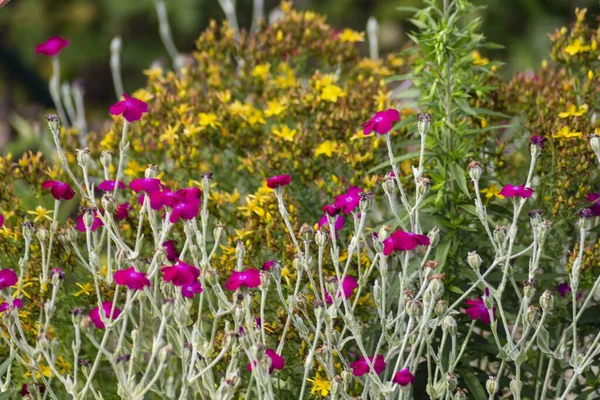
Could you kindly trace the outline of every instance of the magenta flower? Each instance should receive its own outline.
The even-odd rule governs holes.
[[[144,101],[131,97],[125,93],[123,94],[124,100],[120,101],[111,106],[109,110],[111,115],[122,115],[128,122],[132,122],[140,120],[143,113],[148,113],[148,105]]]
[[[335,197],[334,207],[341,210],[346,214],[350,213],[359,206],[360,202],[360,194],[364,193],[363,189],[353,186],[349,187],[344,194]]]
[[[180,220],[178,219],[191,220],[197,216],[199,212],[199,202],[191,202],[189,203],[180,203],[174,206],[171,214],[169,220],[171,223],[175,223]]]
[[[377,112],[374,117],[369,120],[360,126],[364,128],[362,134],[367,135],[374,131],[380,135],[387,134],[392,128],[394,122],[399,121],[400,115],[398,111],[394,109],[387,109],[389,110]]]
[[[375,357],[369,357],[368,361],[362,355],[359,360],[351,363],[350,366],[352,368],[354,376],[359,377],[369,372],[370,371],[369,362],[373,365],[373,369],[378,376],[386,367],[386,363],[382,355],[378,355]]]
[[[418,245],[422,245],[427,246],[431,243],[427,235],[420,234],[416,234],[411,232],[407,232],[400,230],[392,233],[390,237],[383,241],[384,246],[383,253],[384,255],[388,255],[395,251],[409,251],[415,249]]]
[[[527,198],[531,197],[534,191],[530,188],[524,185],[514,186],[516,185],[506,184],[499,193],[499,194],[505,197],[514,197]]]
[[[271,270],[272,267],[278,263],[279,263],[279,260],[270,260],[266,262],[265,262],[262,267],[261,270],[263,271],[267,271]]]
[[[183,285],[181,288],[182,291],[182,295],[187,298],[193,298],[194,294],[198,293],[198,294],[203,292],[203,289],[201,285],[198,281],[191,282],[193,283]]]
[[[42,183],[42,189],[46,189],[50,188],[50,191],[55,200],[62,200],[60,199],[68,200],[72,199],[75,195],[75,193],[71,186],[67,183],[53,180],[49,180]]]
[[[0,272],[0,290],[14,285],[18,282],[18,278],[17,275],[14,270],[8,269],[1,269]]]
[[[557,287],[557,289],[560,294],[563,298],[566,298],[567,297],[567,293],[571,293],[572,291],[571,286],[566,283],[560,283]]]
[[[94,219],[91,227],[91,231],[95,231],[96,230],[100,227],[104,225],[103,224],[102,220],[98,217],[98,212],[94,212]],[[76,221],[77,221],[76,229],[80,231],[81,232],[86,232],[86,229],[84,221],[84,215],[86,214],[83,214],[78,217]]]
[[[174,192],[167,188],[166,187],[163,191],[150,194],[150,205],[153,210],[159,210],[166,206],[173,208],[180,202],[180,199],[176,192]]]
[[[150,194],[161,191],[161,183],[159,179],[153,178],[140,178],[132,181],[128,186],[136,193],[138,193],[143,190],[146,194]]]
[[[130,289],[137,290],[143,290],[145,286],[150,286],[150,282],[146,276],[146,273],[141,272],[137,272],[133,266],[127,269],[116,271],[113,276],[115,281],[117,285],[122,285],[126,286]]]
[[[589,209],[595,217],[596,216],[600,216],[600,193],[591,193],[586,196],[589,201],[593,203],[589,208]]]
[[[200,201],[202,195],[202,191],[198,188],[194,187],[190,187],[186,188],[183,188],[178,190],[176,193],[178,197],[180,202],[195,202]]]
[[[5,219],[4,217],[1,213],[0,215],[0,229],[4,224]]]
[[[98,185],[98,189],[105,192],[113,192],[117,184],[115,180],[105,180]],[[119,180],[118,184],[118,188],[121,189],[126,189],[126,186],[127,187],[125,183]]]
[[[172,266],[164,266],[160,269],[163,274],[163,279],[167,282],[172,282],[176,286],[181,286],[190,284],[197,280],[200,274],[200,270],[192,265],[189,265],[178,259],[177,263]]]
[[[358,283],[356,279],[352,276],[346,276],[343,281],[342,285],[342,289],[338,291],[337,297],[341,297],[343,293],[344,299],[348,299],[353,294],[355,289],[358,288]],[[325,294],[325,299],[328,304],[332,304],[333,300],[330,294],[327,291]]]
[[[414,375],[412,374],[408,368],[404,368],[396,373],[392,381],[394,383],[398,384],[402,386],[406,386],[410,384],[414,383],[415,379]]]
[[[52,268],[50,272],[50,276],[51,278],[55,276],[55,275],[58,276],[58,279],[63,280],[65,276],[65,272],[63,269],[56,267],[54,268]]]
[[[0,303],[0,313],[2,313],[6,311],[10,308],[18,309],[22,307],[23,303],[21,299],[17,298],[18,299],[14,299],[11,304],[11,302],[4,302]]]
[[[542,136],[538,136],[535,135],[531,136],[530,141],[531,145],[536,145],[541,149],[545,148],[544,147],[544,144],[548,139]]]
[[[466,301],[466,305],[470,307],[465,310],[466,314],[473,320],[479,319],[482,323],[486,324],[490,324],[490,316],[487,308],[482,298],[478,296],[476,300],[470,299]],[[495,318],[496,306],[493,309],[494,320]]]
[[[342,211],[342,210],[334,206],[336,205],[333,204],[328,204],[324,206],[323,206],[322,210],[327,214],[331,215],[329,216],[334,216]]]
[[[335,219],[334,224],[334,228],[336,232],[342,229],[345,225],[345,219],[343,215],[338,215]],[[318,224],[318,229],[320,229],[323,225],[327,225],[328,223],[328,218],[326,213],[319,221]]]
[[[122,311],[115,306],[111,314],[111,308],[113,308],[113,303],[109,301],[104,301],[102,304],[102,308],[104,315],[107,319],[112,320],[116,319]],[[99,307],[97,307],[90,311],[89,317],[98,329],[104,329],[105,326],[101,319]],[[108,318],[110,314],[111,318]]]
[[[227,290],[237,290],[241,286],[249,288],[254,288],[258,287],[261,283],[260,271],[254,268],[250,268],[243,271],[233,271],[231,275],[226,282],[224,286]]]
[[[281,187],[289,185],[291,182],[291,176],[289,175],[280,175],[278,176],[274,176],[268,179],[267,182],[267,186],[272,189],[276,189],[277,187]]]
[[[133,207],[128,203],[122,203],[117,205],[117,207],[115,211],[115,215],[118,220],[122,220],[126,219],[129,215],[129,210]]]
[[[285,364],[285,360],[282,356],[278,355],[275,351],[271,349],[266,349],[265,353],[271,360],[271,365],[269,369],[269,374],[273,374],[272,373],[275,369],[280,370],[284,369]],[[248,371],[252,371],[252,366],[250,362],[247,366]],[[255,364],[256,366],[256,362],[254,362]]]
[[[173,240],[168,240],[170,241],[165,241],[162,245],[165,250],[167,260],[173,262],[177,260],[179,256],[179,253],[176,248],[176,244],[177,242]]]
[[[50,38],[44,42],[36,46],[35,50],[37,54],[43,54],[49,56],[55,56],[59,54],[61,50],[69,45],[69,41],[65,39],[58,36],[55,36]]]

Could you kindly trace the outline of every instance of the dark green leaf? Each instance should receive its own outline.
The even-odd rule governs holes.
[[[455,163],[454,163],[450,165],[450,170],[457,183],[460,188],[468,197],[469,198],[471,198],[468,187],[467,188],[467,183],[465,175],[465,170],[459,166]]]
[[[464,380],[471,396],[475,399],[485,399],[488,397],[481,383],[474,373],[470,366],[464,366],[457,369],[460,375]]]

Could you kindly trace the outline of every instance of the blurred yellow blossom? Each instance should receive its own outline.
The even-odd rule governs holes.
[[[262,64],[255,66],[252,72],[252,76],[258,78],[262,80],[266,80],[267,77],[270,69],[270,64],[268,63],[264,63],[266,64]]]
[[[358,32],[348,28],[346,28],[339,34],[338,38],[343,42],[349,42],[353,43],[356,42],[363,42],[365,38],[365,33],[363,32]]]
[[[487,65],[489,63],[489,59],[481,56],[481,55],[477,50],[473,51],[471,55],[474,61],[473,62],[474,65],[483,66]]]
[[[322,143],[315,149],[315,156],[324,155],[328,157],[332,157],[333,152],[336,150],[337,144],[335,141],[326,141]]]
[[[343,97],[345,94],[343,90],[339,87],[335,85],[328,85],[322,88],[320,98],[325,101],[335,102],[337,101],[339,97]]]
[[[273,129],[273,134],[278,137],[291,142],[294,138],[298,130],[294,129],[290,129],[287,125],[283,125],[282,127],[276,128]]]
[[[567,118],[573,116],[580,116],[584,115],[587,111],[589,107],[587,104],[584,104],[578,107],[574,105],[569,105],[567,111],[559,113],[559,118]]]
[[[568,126],[563,126],[558,132],[551,136],[554,138],[566,139],[577,138],[581,138],[583,133],[579,132],[572,132]]]
[[[38,205],[35,210],[28,210],[27,213],[35,216],[33,220],[33,222],[37,223],[42,221],[43,219],[52,220],[51,214],[53,214],[53,211],[48,210],[43,207],[39,205]]]
[[[481,189],[480,193],[484,194],[487,199],[491,199],[491,198],[495,197],[499,199],[503,199],[504,197],[505,196],[498,194],[500,193],[500,189],[498,188],[496,184],[492,184],[487,188]]]
[[[564,52],[570,55],[570,56],[574,56],[579,53],[590,51],[591,47],[589,45],[585,45],[585,42],[579,38],[577,38],[570,44],[564,48]]]
[[[92,285],[89,283],[82,284],[78,283],[76,283],[77,286],[81,288],[81,290],[75,293],[74,294],[75,297],[77,297],[83,294],[90,296],[92,289]]]
[[[204,127],[209,126],[216,129],[217,127],[221,126],[221,122],[218,122],[216,114],[212,113],[199,113],[199,125],[200,125]]]
[[[330,390],[331,390],[330,382],[329,381],[325,379],[321,379],[317,374],[314,379],[307,378],[309,379],[306,380],[310,382],[313,384],[311,389],[311,393],[313,394],[317,394],[317,393],[324,397],[328,395]]]

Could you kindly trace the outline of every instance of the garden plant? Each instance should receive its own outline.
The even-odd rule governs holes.
[[[56,108],[46,115],[40,153],[0,157],[0,399],[309,399],[585,399],[600,396],[600,240],[597,220],[600,215],[600,157],[598,28],[586,23],[586,10],[575,10],[575,23],[550,35],[553,51],[537,72],[523,72],[506,81],[498,73],[502,65],[483,56],[493,47],[480,32],[479,8],[464,0],[425,0],[423,9],[413,9],[411,44],[397,54],[379,55],[375,20],[365,32],[335,31],[319,13],[296,10],[286,1],[264,19],[262,2],[257,0],[251,29],[239,29],[233,1],[219,0],[227,20],[211,23],[198,39],[193,54],[180,54],[171,37],[165,2],[155,0],[161,37],[173,64],[157,63],[145,70],[148,86],[129,93],[120,73],[120,56],[128,44],[114,38],[110,62],[117,101],[105,108],[107,121],[101,131],[88,130],[82,85],[60,81],[60,53],[69,50],[69,40],[54,36],[34,49],[54,67],[49,86]],[[361,57],[357,45],[369,43],[369,58]]]

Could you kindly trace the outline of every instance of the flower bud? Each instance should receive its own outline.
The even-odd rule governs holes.
[[[456,400],[464,400],[467,398],[466,395],[467,390],[465,389],[458,388],[455,394],[453,399]]]
[[[52,283],[54,286],[58,285],[64,280],[65,274],[64,270],[60,268],[56,267],[51,269],[50,274],[51,279]]]
[[[337,293],[338,289],[338,282],[336,277],[331,276],[324,278],[325,282],[325,286],[326,290],[330,295],[333,293]]]
[[[447,386],[447,390],[452,391],[456,389],[457,385],[457,378],[455,374],[450,372],[447,375],[447,380],[446,382]]]
[[[103,167],[109,169],[112,162],[112,158],[113,156],[111,152],[107,150],[106,150],[102,152],[100,156],[100,162]]]
[[[86,168],[88,166],[90,159],[90,150],[87,148],[83,149],[77,149],[77,159],[78,165],[82,167],[82,168]]]
[[[28,220],[22,223],[22,233],[24,238],[26,242],[31,242],[33,236],[34,230],[34,223]]]
[[[527,310],[525,315],[526,321],[530,324],[534,323],[537,319],[539,315],[539,309],[535,306],[531,305]]]
[[[86,209],[84,214],[83,217],[84,227],[85,225],[86,229],[91,229],[92,226],[95,218],[94,213],[91,209]]]
[[[441,326],[444,331],[448,331],[452,336],[456,335],[457,328],[457,324],[455,319],[452,316],[448,315],[442,320]]]
[[[343,388],[343,382],[344,384],[343,378],[339,375],[337,375],[332,378],[330,385],[331,389],[331,392],[336,394],[340,394]]]
[[[478,252],[473,251],[468,253],[467,260],[468,265],[475,271],[479,271],[479,269],[482,263],[482,259],[481,258],[477,253]]]
[[[439,228],[436,226],[431,229],[431,230],[427,235],[430,241],[430,248],[432,248],[436,246],[439,240]]]
[[[513,375],[511,378],[511,380],[510,385],[509,385],[511,393],[513,393],[515,396],[517,393],[521,393],[522,385],[522,383],[517,381]]]
[[[145,171],[145,178],[156,178],[157,174],[158,176],[158,171],[157,167],[150,164],[149,163]]]
[[[49,235],[48,230],[42,227],[36,232],[36,236],[42,245],[43,244],[44,244],[48,238]]]
[[[444,292],[444,284],[442,280],[440,279],[440,275],[438,274],[434,274],[437,275],[433,280],[432,278],[428,286],[428,291],[430,291],[434,298],[435,299],[439,298]]]
[[[443,315],[444,315],[448,308],[446,303],[444,300],[440,299],[438,299],[434,307],[434,311],[436,315],[436,316],[440,317]]]
[[[303,224],[300,230],[300,235],[306,243],[311,241],[314,234],[314,229],[307,224]]]
[[[538,244],[540,248],[543,248],[543,245],[548,235],[548,233],[552,225],[552,222],[546,219],[545,219],[540,222],[539,226],[538,239]]]
[[[554,296],[552,292],[553,291],[547,290],[540,296],[540,305],[542,309],[542,310],[547,311],[547,312],[552,311],[554,304]]]
[[[533,228],[535,229],[539,227],[543,219],[542,218],[543,213],[544,215],[544,211],[540,209],[536,209],[529,211],[530,222]]]
[[[265,353],[265,346],[261,343],[257,343],[252,349],[256,360],[259,362],[263,360]]]
[[[219,241],[221,237],[225,232],[225,225],[220,222],[219,221],[216,225],[215,229],[213,231],[213,235],[215,242]]]
[[[328,241],[328,235],[320,229],[315,233],[315,241],[319,248],[321,248],[325,247]]]
[[[467,166],[467,170],[471,179],[475,182],[479,181],[480,178],[482,174],[482,168],[480,163],[476,161],[472,160],[471,161]]]
[[[105,193],[102,197],[101,201],[103,207],[106,211],[108,215],[112,215],[115,211],[117,207],[116,201],[112,195],[108,193]]]
[[[360,198],[359,208],[362,213],[366,213],[370,207],[372,203],[373,199],[374,196],[372,192],[364,193],[366,192],[362,192],[358,194]]]
[[[431,122],[431,115],[428,113],[421,113],[417,114],[417,126],[420,134],[422,135],[426,135],[429,129]]]
[[[591,229],[593,224],[594,216],[593,212],[588,208],[584,208],[579,211],[579,224],[582,229],[587,230]]]
[[[506,237],[506,227],[504,226],[497,226],[494,231],[493,234],[494,238],[499,245],[503,244]]]
[[[395,188],[396,188],[395,184],[394,179],[390,174],[386,174],[382,182],[382,187],[384,191],[387,195],[391,195],[395,193]]]
[[[381,242],[385,241],[390,235],[390,233],[392,230],[392,229],[390,225],[385,225],[381,227],[378,232],[378,237]]]
[[[407,301],[407,308],[406,310],[409,317],[416,317],[420,316],[422,311],[422,307],[421,303],[417,300],[416,300],[411,299]]]
[[[498,388],[498,382],[497,382],[495,377],[491,376],[490,375],[488,379],[486,382],[486,389],[489,396],[491,397],[497,392]]]
[[[58,136],[60,132],[60,127],[61,123],[60,122],[60,118],[55,114],[47,114],[46,117],[48,124],[49,128],[53,134],[53,135]]]
[[[523,282],[524,290],[524,294],[527,298],[531,299],[534,296],[535,292],[535,280],[531,279],[532,280],[525,281]]]
[[[241,260],[245,257],[246,253],[246,249],[242,241],[238,241],[236,247],[235,251],[236,255],[236,259]]]
[[[165,363],[168,357],[173,351],[173,349],[171,345],[169,344],[167,344],[160,349],[158,357],[160,363]]]
[[[430,179],[425,177],[420,177],[417,181],[416,188],[418,195],[423,196],[424,196],[428,193],[431,186],[430,181]]]

